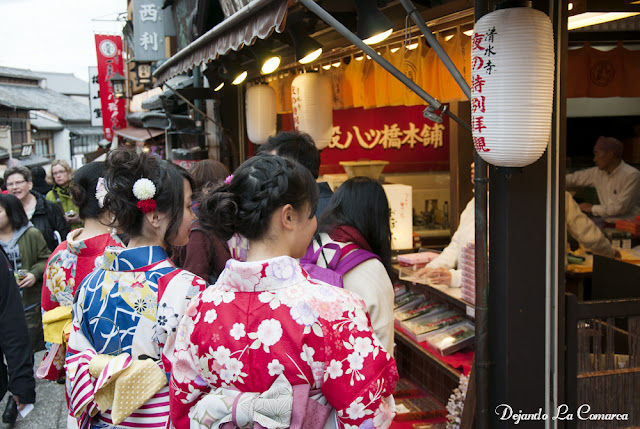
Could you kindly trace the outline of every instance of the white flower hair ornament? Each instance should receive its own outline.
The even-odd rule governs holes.
[[[156,208],[156,203],[154,199],[156,192],[156,187],[154,183],[150,180],[146,178],[140,178],[134,183],[133,188],[133,192],[134,196],[138,199],[137,206],[143,213],[148,213],[153,212]]]
[[[104,199],[108,191],[106,187],[106,185],[105,181],[103,177],[99,177],[98,180],[96,187],[95,197],[98,202],[99,207],[102,209],[104,206]]]

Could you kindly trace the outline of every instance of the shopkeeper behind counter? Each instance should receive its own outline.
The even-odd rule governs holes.
[[[458,266],[462,253],[462,249],[469,243],[475,241],[475,198],[472,198],[461,214],[458,228],[454,234],[451,243],[444,249],[440,255],[415,274],[419,277],[424,275],[429,283],[437,285],[445,285],[451,287],[461,287],[462,281],[462,273]],[[600,229],[584,214],[580,210],[570,194],[565,192],[565,219],[567,230],[583,247],[592,252],[610,257],[620,257],[620,252],[613,248]],[[474,163],[471,167],[471,176],[474,177]]]
[[[617,139],[610,137],[600,137],[594,147],[594,159],[595,167],[575,172],[566,176],[566,187],[581,186],[595,187],[600,204],[580,203],[581,211],[603,218],[606,222],[614,222],[619,219],[633,219],[635,215],[640,215],[640,171],[622,160],[623,144]]]

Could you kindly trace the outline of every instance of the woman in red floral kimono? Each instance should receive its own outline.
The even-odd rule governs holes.
[[[311,279],[295,259],[303,256],[316,228],[317,187],[311,173],[295,161],[271,155],[260,155],[247,161],[219,187],[203,197],[198,214],[202,226],[230,243],[233,259],[228,261],[216,284],[194,298],[178,328],[170,387],[172,424],[178,428],[254,427],[254,422],[265,428],[319,428],[328,427],[351,428],[388,428],[396,413],[392,394],[397,378],[396,362],[384,349],[372,331],[363,301],[356,294]]]
[[[106,169],[105,162],[92,162],[78,169],[69,188],[74,203],[78,208],[79,216],[84,222],[84,228],[75,229],[68,234],[65,241],[58,245],[49,258],[46,266],[41,297],[41,305],[46,315],[42,316],[47,327],[49,319],[54,323],[66,318],[71,323],[71,309],[76,292],[83,279],[98,266],[106,247],[111,246],[123,247],[121,241],[109,225],[111,221],[111,214],[103,209],[103,200],[106,193],[102,178]],[[64,376],[65,348],[61,332],[58,341],[54,342],[37,373],[38,377],[56,381]],[[51,344],[53,338],[47,338]],[[64,323],[57,326],[63,327]]]

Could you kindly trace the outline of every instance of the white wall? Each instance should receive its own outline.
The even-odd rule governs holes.
[[[53,138],[53,144],[55,156],[55,159],[63,159],[70,163],[71,163],[70,136],[69,129],[65,129],[54,133]]]

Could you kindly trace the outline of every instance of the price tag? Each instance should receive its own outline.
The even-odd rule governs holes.
[[[475,318],[475,308],[470,306],[466,306],[466,314],[471,317],[474,318]]]

